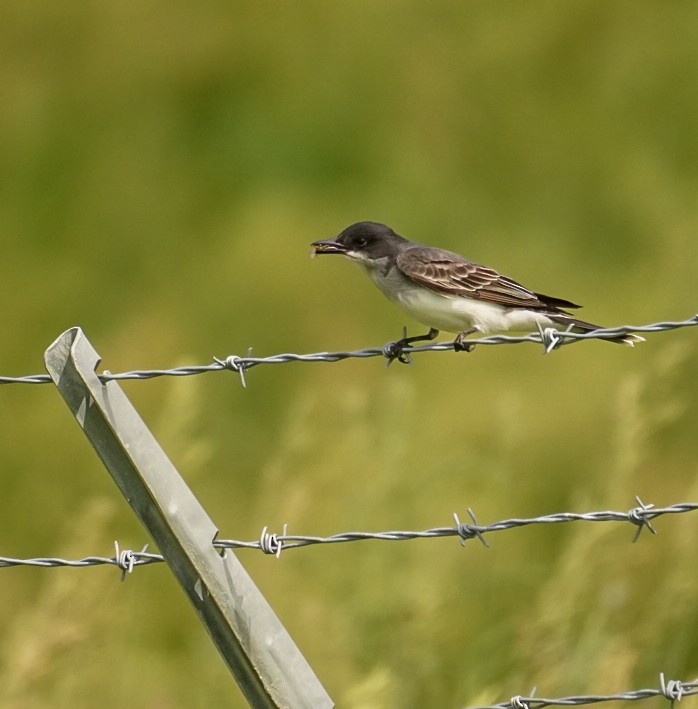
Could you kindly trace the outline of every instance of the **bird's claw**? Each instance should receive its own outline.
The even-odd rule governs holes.
[[[389,366],[396,360],[403,364],[412,364],[411,358],[407,350],[411,349],[411,344],[408,338],[405,337],[397,341],[390,342],[385,345],[383,349],[383,355],[388,359],[387,366]]]
[[[476,345],[469,343],[460,343],[456,341],[454,344],[454,351],[457,352],[468,352],[468,353],[473,351]]]
[[[453,343],[455,352],[471,352],[475,348],[475,344],[467,341],[467,336],[475,331],[471,329],[472,330],[465,331],[458,334]]]
[[[388,366],[396,359],[404,364],[413,364],[409,354],[406,350],[412,349],[412,343],[434,340],[438,336],[439,331],[432,327],[425,335],[407,336],[407,328],[403,327],[403,338],[397,341],[389,343],[383,348],[383,353],[388,359]]]

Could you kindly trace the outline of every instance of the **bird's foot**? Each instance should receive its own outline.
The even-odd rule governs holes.
[[[411,349],[412,343],[422,341],[430,341],[434,339],[438,336],[439,331],[434,328],[430,328],[430,331],[426,335],[409,336],[405,335],[407,331],[405,327],[403,331],[404,336],[400,340],[388,343],[384,346],[383,351],[384,356],[388,359],[388,366],[395,360],[405,364],[411,364],[412,360],[407,350]]]
[[[477,332],[477,328],[471,328],[459,333],[454,340],[454,352],[460,352],[462,351],[467,352],[471,352],[475,348],[475,344],[471,343],[467,341],[467,336],[475,332]]]

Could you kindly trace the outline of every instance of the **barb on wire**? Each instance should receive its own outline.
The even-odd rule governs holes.
[[[245,373],[257,365],[280,364],[292,362],[324,362],[331,363],[353,358],[384,357],[389,363],[396,359],[406,364],[411,363],[410,354],[431,351],[453,351],[455,343],[451,341],[396,348],[397,342],[388,342],[384,346],[351,351],[321,352],[306,354],[285,353],[263,357],[252,357],[250,348],[246,356],[232,355],[222,358],[215,357],[211,364],[176,367],[169,369],[135,370],[118,373],[105,372],[99,376],[103,382],[135,379],[139,380],[167,376],[190,376],[209,372],[230,370],[239,375],[243,386],[246,386]],[[582,333],[567,331],[558,331],[551,328],[541,329],[537,332],[521,336],[499,335],[468,339],[468,345],[493,345],[528,343],[543,344],[545,354],[580,340],[614,339],[626,334],[660,332],[698,325],[698,314],[684,321],[667,321],[637,326],[629,325],[613,328],[604,328]],[[38,374],[18,377],[0,376],[0,384],[44,384],[52,382],[48,375]]]
[[[466,709],[537,709],[550,706],[580,706],[602,702],[621,701],[637,701],[655,697],[663,697],[670,701],[673,707],[674,701],[680,701],[682,697],[698,694],[698,679],[688,682],[682,682],[678,680],[671,680],[665,681],[664,674],[660,673],[660,687],[628,691],[610,695],[579,695],[556,698],[548,698],[517,695],[505,702],[484,706],[471,706]]]
[[[149,545],[145,544],[140,552],[134,552],[131,550],[125,550],[121,551],[117,540],[115,543],[115,563],[121,570],[121,582],[125,580],[127,574],[132,574],[136,565],[147,563],[157,562],[165,560],[161,555],[153,555],[145,556]],[[149,558],[149,562],[144,560]]]
[[[279,559],[283,546],[283,539],[287,534],[287,524],[284,524],[282,535],[278,535],[267,532],[268,528],[267,526],[264,527],[259,540],[259,548],[266,554],[274,555]]]
[[[638,528],[632,542],[636,541],[638,533],[645,527],[656,533],[651,524],[652,519],[664,515],[685,513],[698,510],[698,502],[679,503],[661,508],[645,504],[637,497],[638,506],[626,512],[614,511],[600,511],[584,513],[565,512],[529,518],[512,518],[480,526],[471,508],[467,510],[472,523],[463,523],[454,513],[454,526],[438,527],[417,531],[349,532],[336,534],[326,537],[288,534],[286,524],[281,534],[270,533],[266,525],[258,539],[248,541],[221,539],[212,542],[216,548],[251,549],[279,557],[282,550],[297,548],[318,544],[332,544],[367,540],[400,541],[446,537],[458,537],[462,543],[476,537],[484,546],[489,546],[482,535],[520,527],[539,524],[565,523],[575,521],[598,522],[623,522],[630,523]],[[0,568],[17,566],[58,567],[62,566],[83,567],[110,564],[118,567],[124,572],[131,573],[134,567],[163,561],[161,554],[147,553],[145,546],[140,552],[120,551],[117,543],[115,557],[110,558],[94,556],[72,561],[53,557],[22,559],[0,556]]]

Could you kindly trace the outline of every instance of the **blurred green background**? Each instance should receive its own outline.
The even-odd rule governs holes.
[[[343,259],[308,260],[309,244],[361,219],[384,221],[408,237],[461,252],[539,290],[585,304],[584,318],[609,325],[687,318],[698,310],[698,4],[691,2],[376,2],[29,2],[10,0],[0,5],[0,215],[3,328],[0,375],[43,372],[43,351],[66,327],[81,325],[111,371],[207,363],[214,356],[363,348],[399,337],[403,323],[420,332]],[[685,330],[652,336],[635,350],[592,341],[547,356],[527,345],[415,356],[415,367],[385,366],[379,359],[255,368],[244,391],[232,373],[125,383],[127,393],[227,538],[255,539],[263,528],[310,534],[447,526],[470,505],[482,524],[509,517],[633,507],[635,494],[657,506],[698,499],[697,332]],[[491,535],[491,549],[450,539],[396,543],[366,542],[289,551],[279,559],[244,550],[240,556],[338,705],[352,709],[451,707],[499,701],[537,686],[540,696],[604,693],[657,685],[659,672],[686,680],[698,675],[698,585],[694,566],[698,519],[685,515],[663,518],[633,546],[631,526],[580,524],[530,528]],[[115,569],[0,569],[0,704],[4,707],[243,707],[245,702],[167,568],[151,565],[121,583]],[[112,555],[114,538],[129,549],[149,541],[51,386],[0,386],[0,555],[19,557]]]

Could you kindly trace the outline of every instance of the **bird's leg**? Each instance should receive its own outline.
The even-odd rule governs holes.
[[[410,336],[406,336],[406,327],[404,330],[405,336],[401,339],[386,346],[385,353],[389,364],[395,359],[404,364],[411,364],[411,360],[408,353],[403,350],[410,349],[411,343],[422,341],[430,341],[434,339],[438,336],[439,332],[436,328],[430,328],[429,332],[423,335]]]
[[[404,337],[396,343],[398,346],[403,348],[410,345],[415,342],[424,341],[430,341],[435,339],[439,335],[439,330],[434,328],[430,328],[429,332],[423,335],[407,336]]]
[[[467,336],[473,333],[478,331],[476,327],[472,327],[468,329],[459,333],[456,337],[454,341],[454,351],[458,352],[461,351],[470,352],[474,349],[475,345],[466,341]]]

